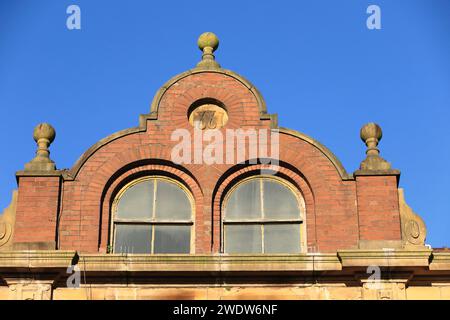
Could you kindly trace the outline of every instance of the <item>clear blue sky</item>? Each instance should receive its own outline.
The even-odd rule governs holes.
[[[138,124],[138,115],[149,111],[149,105],[157,89],[169,78],[194,66],[201,56],[195,41],[203,31],[214,31],[222,41],[216,55],[222,66],[244,75],[259,88],[266,100],[269,112],[278,113],[280,125],[301,131],[319,140],[335,153],[350,173],[356,170],[364,156],[365,148],[359,137],[359,129],[365,122],[374,121],[382,126],[385,135],[379,146],[383,156],[402,172],[400,183],[405,189],[406,200],[425,220],[428,230],[427,242],[435,247],[450,246],[449,172],[450,158],[449,122],[450,118],[450,0],[413,0],[245,1],[241,0],[213,1],[174,1],[0,0],[0,107],[2,112],[0,174],[0,208],[6,207],[16,183],[14,173],[34,156],[35,146],[32,136],[33,127],[40,122],[49,122],[57,129],[57,137],[51,148],[52,156],[59,168],[70,168],[80,155],[98,140],[112,133]],[[382,30],[368,30],[366,26],[366,9],[371,3],[381,7]],[[66,29],[66,7],[75,3],[81,7],[81,30]]]

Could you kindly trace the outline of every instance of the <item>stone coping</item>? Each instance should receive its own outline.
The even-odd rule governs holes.
[[[432,256],[432,261],[430,264],[430,270],[450,270],[450,252],[433,252]]]
[[[77,251],[42,250],[29,250],[27,251],[8,251],[0,252],[0,269],[3,268],[66,268],[71,265]]]
[[[248,272],[257,271],[262,272],[285,271],[323,271],[342,270],[337,254],[266,255],[159,255],[121,254],[97,255],[99,254],[85,254],[80,256],[79,265],[87,271],[170,271],[203,272]]]
[[[353,174],[355,176],[400,176],[401,173],[400,170],[396,169],[382,170],[364,170],[358,169],[360,170],[356,170]]]
[[[338,255],[341,261],[343,267],[359,267],[373,265],[381,267],[428,267],[432,251],[431,249],[421,248],[419,249],[408,249],[410,250],[398,249],[372,250],[342,250],[338,251]]]
[[[96,272],[216,272],[295,272],[340,271],[344,268],[365,267],[372,265],[383,267],[426,267],[430,270],[450,271],[450,253],[434,252],[429,249],[419,249],[415,250],[341,250],[335,253],[274,254],[270,255],[228,255],[224,254],[206,255],[192,255],[170,254],[153,255],[139,254],[79,254],[75,251],[10,251],[0,252],[0,274],[2,269],[26,268],[31,269],[35,268],[54,269],[66,268],[74,263],[78,265],[81,270]]]

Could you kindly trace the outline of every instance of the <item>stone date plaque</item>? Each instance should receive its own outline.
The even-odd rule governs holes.
[[[198,106],[190,112],[189,117],[189,121],[192,126],[201,130],[208,130],[219,129],[223,127],[228,121],[228,115],[225,109],[215,104],[207,103],[209,104],[203,104]]]

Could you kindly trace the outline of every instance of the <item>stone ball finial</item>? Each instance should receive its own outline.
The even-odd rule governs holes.
[[[382,136],[382,130],[380,126],[378,124],[374,123],[367,123],[362,127],[360,132],[360,136],[363,142],[367,143],[368,140],[376,140],[377,142],[381,140]]]
[[[29,163],[25,164],[25,171],[52,171],[56,169],[55,163],[50,159],[50,153],[49,148],[50,144],[55,140],[56,134],[55,130],[50,124],[46,123],[41,123],[35,127],[33,133],[33,137],[37,144],[36,156],[32,159]]]
[[[198,39],[198,46],[201,51],[204,51],[205,48],[212,48],[212,52],[213,52],[217,49],[219,45],[219,41],[218,36],[211,32],[206,32],[202,34],[201,34]]]
[[[390,170],[392,165],[381,157],[380,156],[380,152],[378,148],[378,144],[382,137],[382,129],[378,124],[374,123],[367,123],[361,128],[360,132],[360,136],[362,140],[367,146],[366,153],[366,159],[361,163],[360,168],[361,170],[372,171],[377,171]]]
[[[378,124],[374,123],[367,123],[361,128],[360,132],[360,136],[362,140],[366,145],[367,147],[366,154],[370,156],[377,155],[380,153],[378,147],[377,149],[378,144],[382,137],[382,130],[380,126]]]
[[[46,123],[41,123],[36,126],[33,133],[33,137],[36,142],[40,142],[38,141],[42,139],[48,140],[50,144],[51,143],[53,142],[56,136],[56,134],[55,130],[50,124]]]

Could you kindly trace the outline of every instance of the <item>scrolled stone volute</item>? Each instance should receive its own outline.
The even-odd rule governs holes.
[[[399,199],[399,206],[401,222],[402,235],[402,239],[405,247],[414,246],[424,246],[427,232],[426,226],[422,218],[418,214],[414,212],[410,206],[406,203],[404,195],[404,190],[400,188],[398,189]]]
[[[16,214],[17,203],[18,191],[14,190],[12,195],[12,199],[9,205],[3,212],[0,216],[0,251],[8,251],[12,249],[12,241],[14,230]]]

